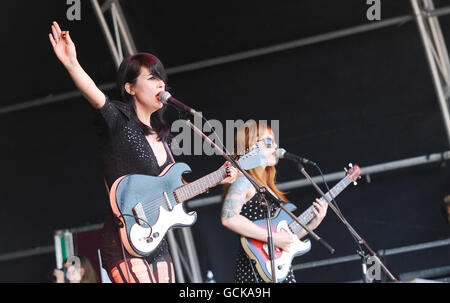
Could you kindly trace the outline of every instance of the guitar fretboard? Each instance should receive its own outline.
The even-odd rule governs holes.
[[[324,196],[329,200],[330,200],[338,195],[350,184],[350,180],[346,177],[345,177],[328,192]],[[308,224],[315,216],[314,212],[313,211],[313,205],[311,205],[308,209],[303,212],[298,218],[300,222],[304,225]],[[291,230],[295,235],[303,229],[296,221],[293,221],[289,226]],[[323,198],[319,198],[322,202],[326,202]]]
[[[227,177],[226,168],[224,167],[199,179],[195,181],[185,185],[175,190],[174,192],[177,198],[178,202],[183,202],[188,200],[204,192],[209,188],[215,186]]]

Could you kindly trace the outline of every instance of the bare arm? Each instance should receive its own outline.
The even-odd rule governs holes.
[[[57,57],[65,67],[77,87],[93,107],[100,108],[104,105],[106,97],[80,65],[77,59],[75,46],[71,39],[68,31],[62,31],[57,23],[54,21],[51,27],[52,31],[49,35],[50,42]]]
[[[263,242],[267,242],[267,231],[264,229],[258,226],[245,217],[239,214],[243,205],[246,201],[247,192],[251,189],[251,185],[245,177],[241,176],[236,179],[236,180],[230,187],[223,204],[221,220],[224,226],[234,232],[248,238],[252,238]],[[278,233],[274,232],[273,235],[275,246],[286,250],[291,242],[292,244],[292,238],[287,232],[280,232]]]
[[[230,230],[246,237],[250,237],[259,240],[263,240],[261,236],[265,233],[263,229],[257,226],[245,217],[239,214],[244,203],[245,203],[246,195],[249,190],[251,185],[245,177],[240,176],[236,180],[230,187],[223,203],[221,219],[223,225]]]

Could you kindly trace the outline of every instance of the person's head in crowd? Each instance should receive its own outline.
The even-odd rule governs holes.
[[[94,270],[88,258],[84,256],[71,256],[64,262],[63,269],[54,269],[54,275],[56,278],[56,283],[97,283],[97,278]]]

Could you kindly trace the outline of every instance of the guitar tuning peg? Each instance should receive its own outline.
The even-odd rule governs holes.
[[[348,171],[346,167],[344,167],[344,170],[347,174]]]
[[[356,180],[355,182],[354,180],[353,185],[355,185],[356,187],[357,183]]]
[[[347,164],[350,166],[348,167],[353,167],[353,164],[351,163]]]

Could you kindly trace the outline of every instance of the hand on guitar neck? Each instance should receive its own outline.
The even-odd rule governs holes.
[[[313,205],[313,212],[315,216],[307,225],[311,230],[316,229],[320,224],[326,215],[328,206],[327,202],[323,202],[317,198]],[[281,230],[283,231],[273,233],[274,244],[276,248],[280,249],[284,251],[288,252],[290,247],[294,241],[292,233],[288,233],[287,231]],[[297,235],[298,239],[302,239],[307,233],[302,229]]]
[[[234,182],[235,181],[238,174],[238,172],[236,168],[230,165],[232,164],[228,161],[227,161],[218,169],[221,169],[225,167],[227,167],[227,177],[220,182],[219,184],[230,184]]]
[[[299,216],[297,218],[302,224],[297,223],[283,210],[279,209],[271,219],[271,223],[273,232],[274,243],[276,247],[280,247],[282,251],[275,249],[275,268],[277,272],[276,276],[278,282],[285,280],[291,268],[292,259],[308,252],[311,248],[310,239],[300,240],[307,234],[301,226],[306,224],[311,229],[316,229],[326,215],[328,204],[325,199],[329,200],[340,194],[349,184],[354,183],[360,176],[361,170],[356,164],[347,172],[345,177],[332,188],[329,192],[325,194],[326,198],[318,199]],[[264,281],[269,282],[272,280],[271,270],[271,261],[268,256],[267,237],[267,231],[264,236],[256,237],[241,235],[241,244],[248,257],[256,262],[255,265],[260,276]],[[267,225],[265,219],[258,219],[252,223],[259,228],[265,230]],[[291,203],[286,203],[284,207],[291,212],[297,208]],[[237,227],[236,230],[241,230]]]
[[[326,215],[328,206],[328,203],[325,201],[320,201],[322,200],[316,198],[315,202],[313,202],[313,209],[312,209],[315,216],[314,217],[307,225],[311,230],[315,230],[320,224]],[[305,231],[303,236],[299,235],[300,240],[305,234],[306,236],[306,232]]]

